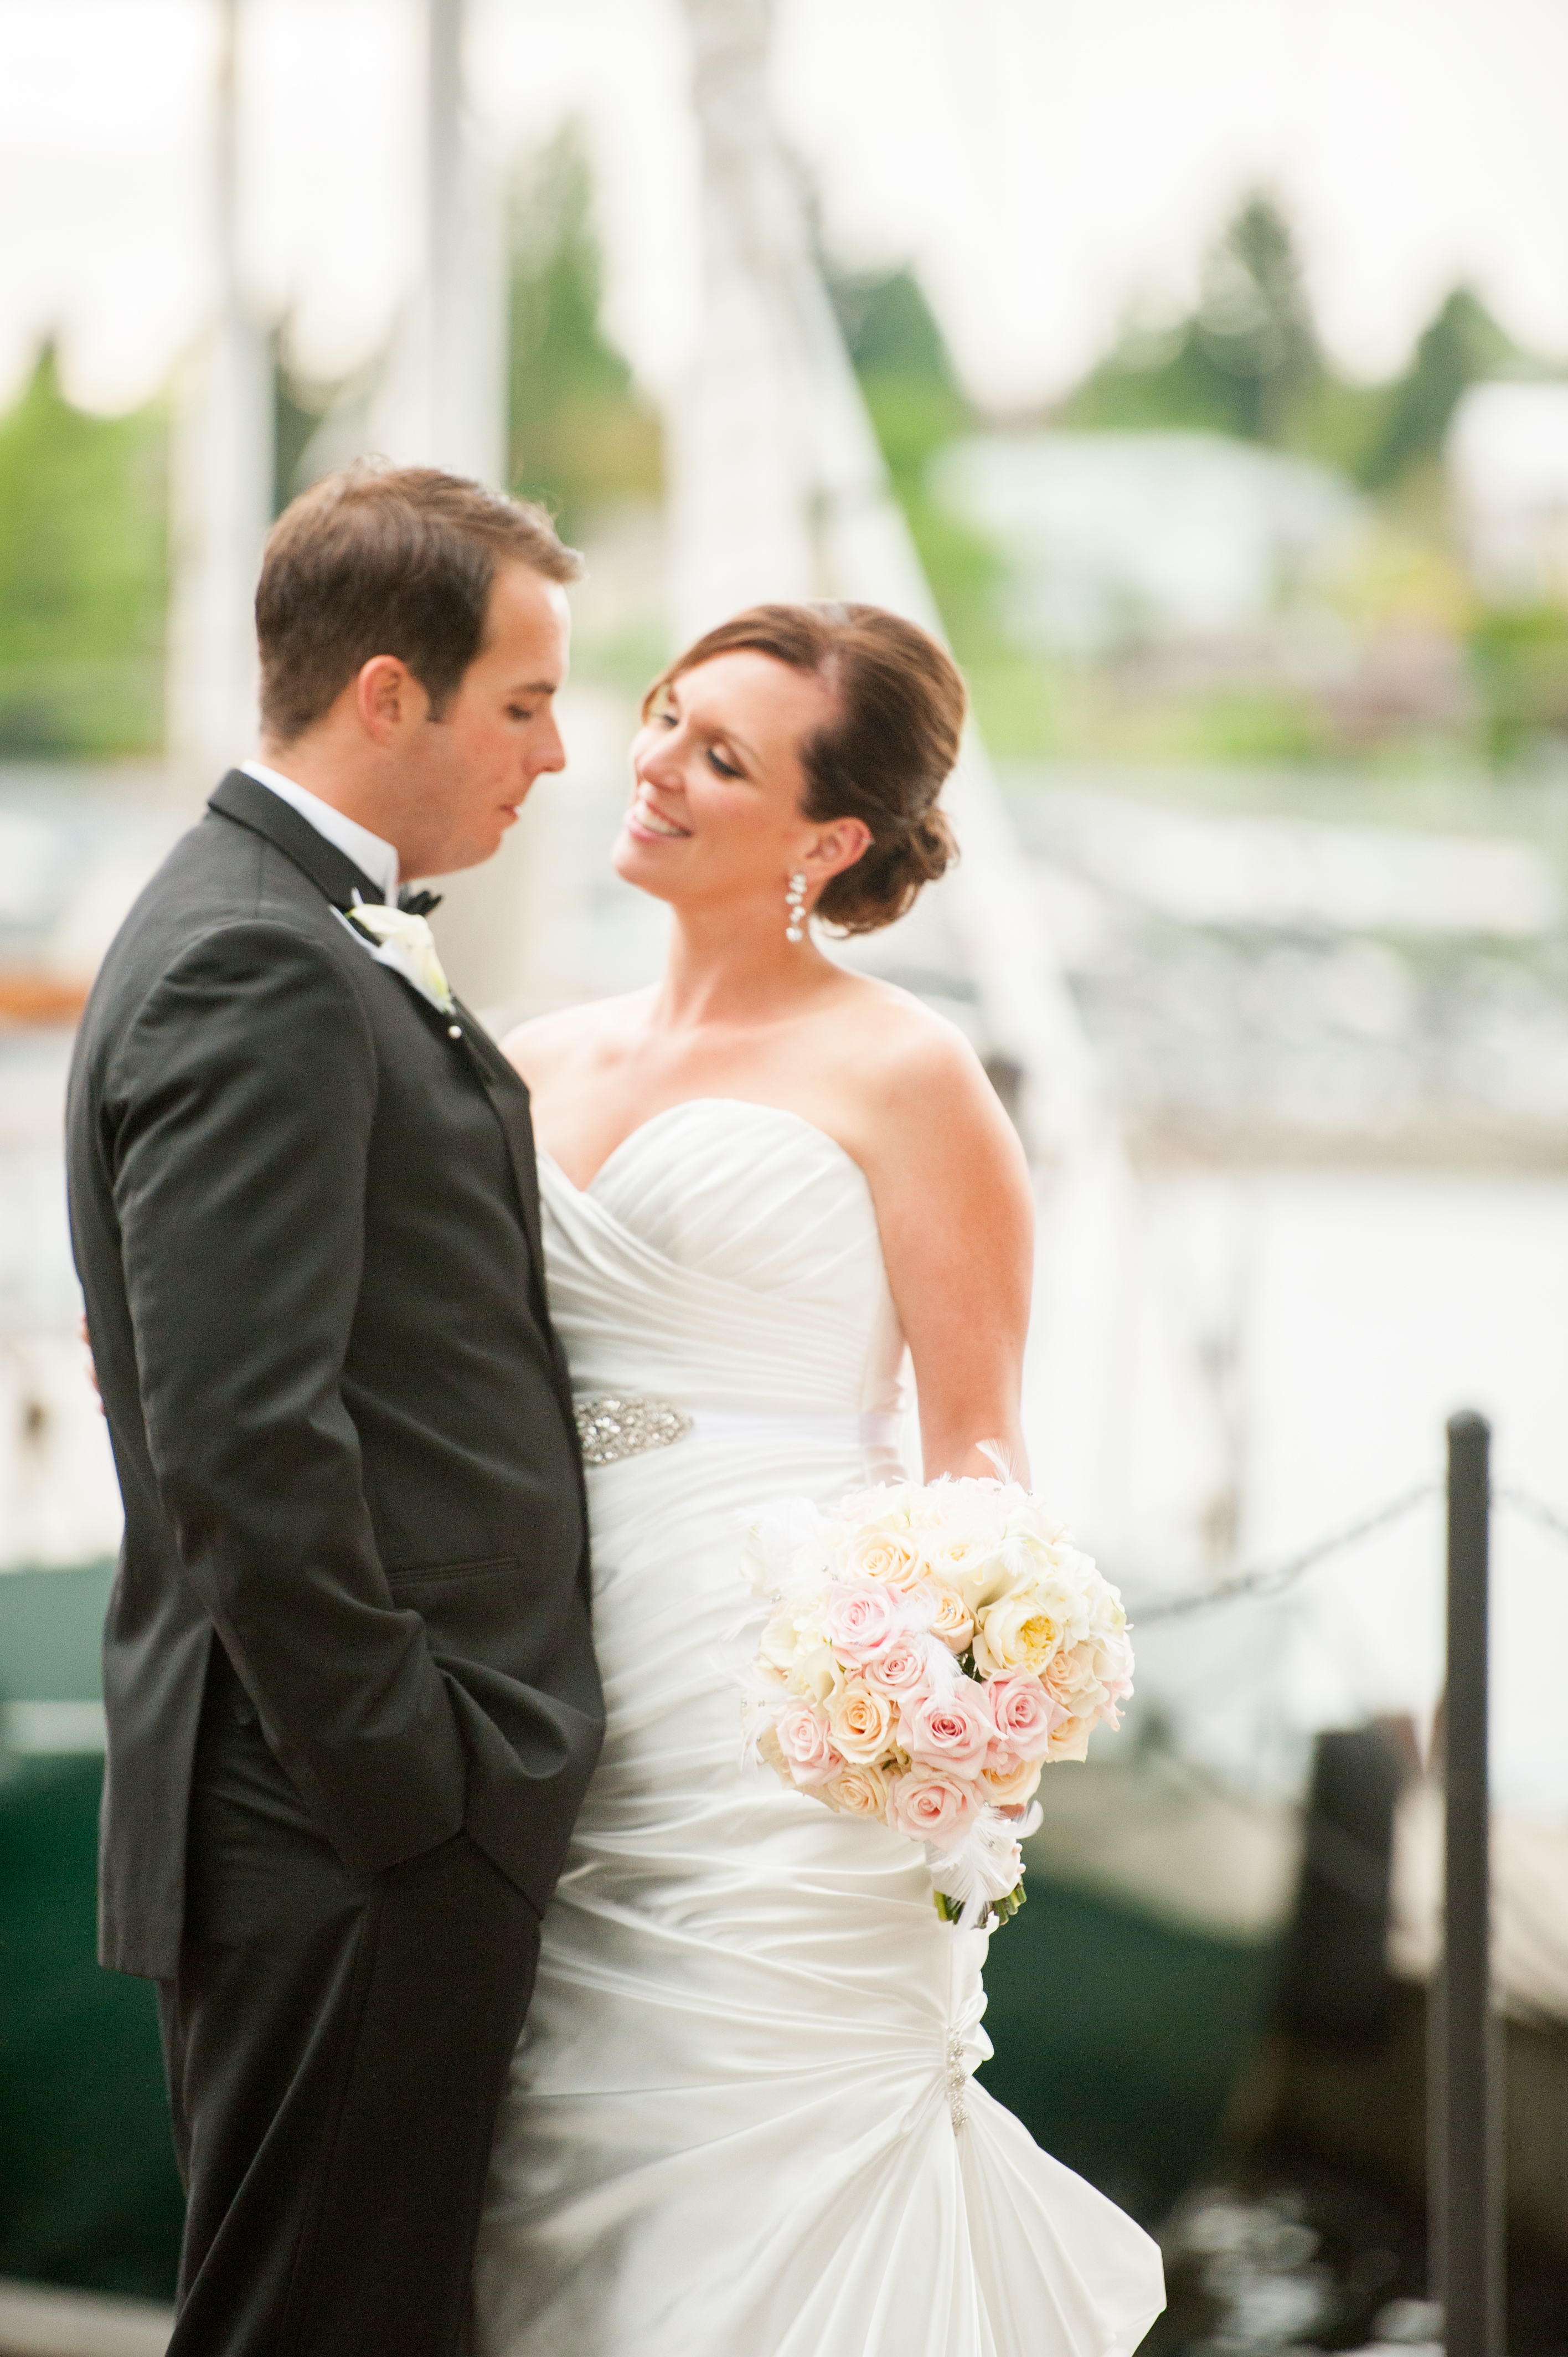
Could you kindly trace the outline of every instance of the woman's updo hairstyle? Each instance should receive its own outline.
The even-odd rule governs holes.
[[[646,719],[672,683],[707,661],[732,651],[754,651],[821,678],[833,698],[834,715],[800,750],[806,781],[803,813],[822,823],[851,816],[865,823],[873,839],[856,863],[830,880],[811,911],[848,933],[872,932],[905,914],[923,885],[940,877],[958,848],[937,797],[957,761],[968,699],[962,678],[950,656],[923,629],[887,609],[870,605],[814,602],[765,604],[745,610],[699,638],[654,681],[643,705]]]

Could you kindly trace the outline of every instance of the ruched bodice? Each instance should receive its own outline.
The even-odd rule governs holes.
[[[983,1937],[939,1920],[922,1853],[885,1826],[841,1818],[741,1759],[742,1538],[748,1510],[787,1494],[831,1501],[901,1469],[888,1437],[905,1354],[865,1175],[835,1142],[792,1112],[705,1098],[661,1113],[628,1136],[584,1191],[541,1157],[551,1305],[579,1394],[649,1394],[692,1413],[685,1437],[589,1469],[595,1634],[607,1705],[607,1738],[543,1932],[537,1991],[502,2110],[476,2270],[478,2357],[1126,2357],[1161,2304],[1159,2255],[1130,2220],[1050,2158],[970,2077],[983,2055]]]
[[[608,1157],[586,1190],[577,1191],[546,1156],[540,1158],[553,1314],[579,1389],[651,1389],[683,1403],[756,1410],[897,1412],[905,1347],[882,1256],[874,1204],[864,1171],[833,1139],[798,1115],[779,1108],[727,1099],[697,1099],[674,1106],[642,1125]]]

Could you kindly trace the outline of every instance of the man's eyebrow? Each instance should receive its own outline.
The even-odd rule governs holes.
[[[507,692],[511,694],[553,696],[560,692],[560,681],[535,681],[521,684],[513,683]]]

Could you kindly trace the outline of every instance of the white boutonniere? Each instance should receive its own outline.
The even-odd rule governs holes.
[[[438,956],[427,918],[385,905],[360,902],[339,916],[378,961],[402,975],[420,995],[444,1013],[452,1012],[454,997]]]

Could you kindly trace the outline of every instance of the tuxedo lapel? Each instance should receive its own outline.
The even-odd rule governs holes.
[[[317,831],[303,815],[271,789],[241,770],[231,770],[209,798],[209,809],[262,836],[295,863],[337,909],[347,909],[355,899],[381,905],[383,891],[343,852]]]
[[[260,781],[233,770],[209,798],[209,809],[262,836],[292,861],[339,911],[349,909],[355,899],[382,904],[382,891],[345,854],[317,833],[305,817]],[[526,1088],[470,1011],[456,1004],[463,1048],[484,1087],[502,1133],[542,1306],[543,1254],[534,1146]],[[424,1017],[439,1021],[442,1031],[451,1037],[447,1020],[410,985],[410,998]]]
[[[535,1147],[526,1086],[470,1011],[456,1001],[456,1011],[462,1023],[464,1044],[485,1087],[502,1132],[516,1186],[521,1211],[535,1268],[542,1272],[544,1265]]]

